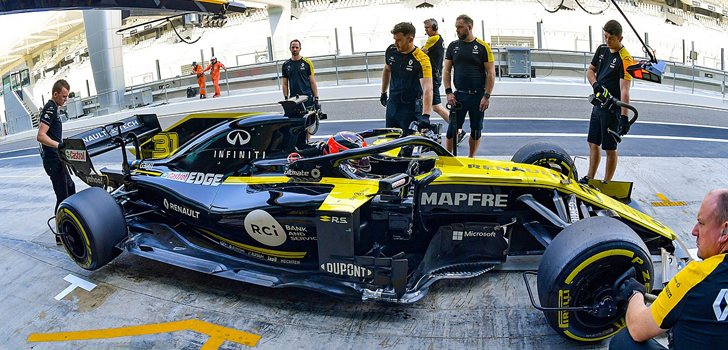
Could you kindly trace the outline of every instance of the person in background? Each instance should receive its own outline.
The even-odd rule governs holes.
[[[199,88],[199,93],[200,99],[204,99],[206,98],[206,94],[205,89],[206,81],[202,66],[197,64],[197,62],[193,62],[192,65],[193,74],[196,74]]]
[[[214,93],[213,98],[219,97],[220,95],[219,78],[220,80],[220,69],[226,70],[225,66],[220,62],[219,62],[214,55],[211,59],[210,64],[204,70],[205,73],[209,70],[214,87],[215,95]]]
[[[284,62],[282,69],[282,92],[285,100],[292,96],[308,96],[308,100],[304,103],[306,107],[315,107],[320,110],[318,101],[319,97],[314,71],[314,64],[308,59],[300,55],[301,43],[297,38],[290,42],[289,47],[291,54],[291,58]]]
[[[75,185],[71,177],[65,164],[61,161],[59,153],[64,151],[64,146],[62,136],[62,123],[58,112],[60,107],[64,106],[68,98],[70,86],[65,80],[62,79],[55,82],[52,88],[52,97],[46,103],[40,113],[40,121],[37,136],[37,140],[41,145],[41,156],[46,174],[50,177],[51,183],[56,196],[56,202],[54,212],[56,212],[60,203],[67,198],[75,193]],[[56,243],[60,245],[61,243],[59,236],[56,236]]]

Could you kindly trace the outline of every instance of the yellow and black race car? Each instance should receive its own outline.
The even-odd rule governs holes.
[[[62,156],[74,172],[92,187],[73,195],[61,204],[55,218],[56,229],[73,261],[89,271],[103,267],[123,251],[193,270],[264,286],[306,288],[338,297],[409,304],[423,298],[436,280],[474,278],[490,270],[538,270],[538,299],[549,323],[559,334],[581,341],[595,341],[613,334],[623,325],[624,304],[615,300],[614,281],[632,266],[649,290],[660,287],[665,275],[653,267],[654,262],[675,252],[675,234],[665,225],[627,204],[630,188],[618,191],[579,184],[572,159],[560,147],[542,143],[526,145],[509,162],[454,157],[436,142],[421,136],[399,137],[399,130],[386,129],[366,131],[359,135],[372,141],[370,146],[310,155],[307,133],[316,127],[320,114],[300,109],[300,101],[284,101],[284,114],[252,114],[228,113],[191,115],[162,132],[155,115],[140,115],[68,138]],[[106,151],[133,145],[137,160],[124,160],[122,170],[94,169],[90,158]],[[617,199],[604,194],[611,191]]]

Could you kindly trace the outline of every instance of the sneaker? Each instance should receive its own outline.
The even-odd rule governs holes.
[[[588,185],[590,178],[587,176],[586,176],[582,177],[582,178],[578,180],[578,183],[586,185]]]
[[[465,139],[467,134],[464,130],[460,130],[457,137],[457,144],[460,145],[464,139]]]

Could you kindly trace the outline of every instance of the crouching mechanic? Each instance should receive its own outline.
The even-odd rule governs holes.
[[[597,49],[587,72],[587,77],[596,96],[608,101],[613,96],[625,103],[629,103],[630,99],[629,94],[631,77],[626,69],[634,63],[633,59],[621,43],[622,39],[622,28],[618,21],[610,20],[604,26],[603,33],[606,44],[600,45]],[[604,181],[610,181],[615,173],[618,158],[617,147],[617,140],[609,133],[610,129],[622,136],[629,132],[628,112],[626,108],[614,108],[608,104],[593,106],[590,120],[587,140],[589,147],[589,166],[587,175],[579,181],[584,184],[595,177],[601,158],[601,149],[605,150],[607,157]]]
[[[476,37],[472,33],[473,19],[466,15],[459,15],[456,20],[456,31],[459,39],[450,43],[446,51],[444,67],[444,84],[449,106],[454,106],[459,102],[462,106],[457,112],[457,127],[449,126],[447,132],[446,147],[449,151],[453,152],[453,143],[457,130],[462,129],[466,113],[470,118],[470,124],[471,130],[469,142],[469,157],[474,157],[480,144],[480,139],[483,126],[484,112],[489,108],[490,98],[495,82],[495,71],[494,58],[489,45]],[[452,90],[453,82],[457,91]],[[454,74],[450,74],[454,67]]]
[[[415,28],[410,22],[400,22],[391,31],[395,43],[388,47],[385,54],[385,64],[383,72],[380,101],[382,105],[386,107],[386,127],[393,127],[402,129],[405,135],[409,135],[414,131],[409,128],[414,121],[421,131],[429,130],[430,116],[432,108],[433,91],[432,86],[432,69],[429,57],[420,49],[414,45]]]
[[[609,349],[666,349],[652,338],[667,331],[671,349],[686,349],[695,350],[725,348],[728,344],[728,260],[725,255],[728,250],[728,188],[710,191],[705,197],[698,211],[697,220],[691,235],[696,236],[697,254],[703,261],[693,261],[677,273],[649,307],[645,305],[644,299],[645,287],[633,278],[627,279],[618,289],[616,299],[627,301],[626,328],[617,333],[610,342]]]

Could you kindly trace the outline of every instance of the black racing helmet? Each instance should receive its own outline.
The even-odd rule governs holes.
[[[363,137],[356,133],[347,131],[339,132],[328,139],[324,152],[326,154],[333,154],[352,149],[362,148],[367,146],[366,142]],[[348,160],[348,163],[359,170],[366,171],[370,171],[371,167],[368,156],[360,159],[354,159]]]

